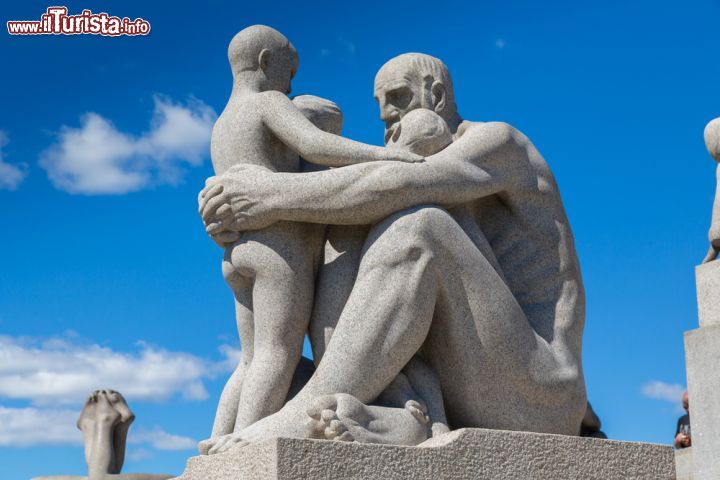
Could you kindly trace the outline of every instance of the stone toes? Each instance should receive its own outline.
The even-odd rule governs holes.
[[[321,412],[321,420],[327,424],[330,424],[333,420],[337,420],[337,415],[335,411],[328,409],[326,409]]]
[[[405,405],[405,408],[418,420],[423,423],[429,423],[429,418],[427,414],[427,410],[426,406],[419,402],[413,400],[409,400]]]
[[[201,455],[208,455],[210,450],[213,446],[215,442],[214,443],[214,439],[207,439],[198,443],[198,450]]]
[[[406,403],[406,407],[413,407],[422,412],[423,413],[427,413],[427,408],[425,404],[421,402],[419,402],[415,400],[408,400]]]
[[[329,424],[325,429],[324,433],[326,438],[331,440],[337,438],[344,433],[347,432],[347,428],[340,420],[334,419],[336,420],[331,420]]]
[[[337,410],[337,401],[336,396],[331,395],[327,395],[321,397],[317,399],[311,407],[307,410],[307,414],[311,417],[317,420],[321,420],[321,415],[323,411],[328,410]]]
[[[217,453],[221,451],[222,447],[228,442],[230,437],[226,436],[227,437],[222,437],[216,441],[215,445],[210,448],[208,452],[209,456]]]

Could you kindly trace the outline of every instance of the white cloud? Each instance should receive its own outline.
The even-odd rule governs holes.
[[[170,351],[140,342],[132,352],[118,352],[106,347],[82,341],[77,334],[69,333],[64,336],[46,339],[0,336],[0,398],[31,404],[21,407],[0,405],[0,446],[82,445],[82,437],[75,424],[86,396],[97,388],[110,388],[120,391],[126,398],[132,410],[133,402],[160,402],[177,395],[189,400],[202,400],[208,397],[204,381],[234,369],[239,359],[239,349],[225,345],[219,347],[221,358],[217,360],[207,360],[188,353]],[[158,426],[150,429],[141,427],[131,429],[128,440],[131,444],[148,446],[156,450],[190,450],[196,448],[196,439],[169,433]],[[147,458],[147,451],[139,448],[136,452],[139,459]]]
[[[197,99],[183,105],[162,97],[154,97],[155,106],[149,130],[138,136],[122,132],[115,127],[111,121],[95,113],[89,112],[82,116],[79,128],[65,126],[61,127],[56,143],[41,154],[40,165],[47,170],[51,182],[58,188],[72,194],[124,194],[158,184],[173,184],[181,180],[184,165],[198,166],[208,154],[210,135],[216,114],[212,108]]]
[[[235,370],[241,359],[241,350],[237,348],[224,344],[219,347],[219,350],[225,359],[225,360],[217,364],[219,369],[227,371],[231,371]]]
[[[14,165],[4,161],[4,157],[2,149],[8,144],[8,137],[6,132],[0,130],[0,190],[15,190],[27,175],[27,164],[22,164]]]
[[[127,459],[133,461],[139,461],[148,460],[154,457],[152,452],[144,448],[129,450],[126,456]]]
[[[675,404],[680,406],[681,402],[682,396],[686,389],[685,387],[679,384],[670,384],[659,381],[650,381],[642,386],[641,393],[646,397],[654,399],[661,400]]]
[[[24,447],[36,445],[54,445],[65,444],[82,445],[82,435],[75,425],[79,412],[68,409],[40,409],[32,407],[20,408],[9,408],[0,406],[0,446],[9,446]]]
[[[197,441],[188,437],[170,434],[158,427],[151,430],[145,430],[141,429],[134,433],[131,431],[127,441],[132,444],[150,444],[154,449],[167,451],[184,450],[191,450],[197,448]]]
[[[26,447],[42,445],[82,445],[82,434],[75,425],[80,412],[70,409],[50,409],[30,407],[20,408],[11,408],[0,406],[0,446],[11,447]],[[188,437],[170,434],[158,426],[150,430],[141,427],[136,430],[133,426],[128,435],[128,443],[135,445],[148,445],[156,450],[194,450],[197,446],[197,441]],[[150,452],[143,448],[136,450],[136,460],[147,458]]]
[[[131,352],[119,352],[94,344],[83,344],[80,340],[55,337],[48,340],[28,339],[0,336],[0,397],[28,401],[34,405],[78,405],[92,391],[99,388],[111,388],[119,391],[129,400],[160,402],[178,394],[189,400],[204,400],[208,395],[203,381],[221,372],[230,370],[237,360],[228,360],[228,355],[234,355],[233,349],[223,346],[220,351],[224,356],[220,362],[212,362],[190,354],[171,351],[141,343]]]

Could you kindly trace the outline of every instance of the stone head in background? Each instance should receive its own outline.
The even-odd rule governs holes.
[[[124,462],[127,437],[130,426],[136,417],[130,410],[124,398],[120,393],[113,390],[96,390],[88,397],[76,425],[82,432],[87,465],[90,478],[99,475],[120,473]]]
[[[142,474],[120,474],[124,461],[127,438],[129,429],[135,418],[123,396],[117,391],[107,389],[94,391],[86,400],[82,411],[77,421],[77,427],[82,431],[86,462],[88,467],[88,476],[63,476],[37,477],[33,480],[165,480],[173,477],[169,475]]]
[[[715,196],[713,204],[711,226],[708,235],[710,246],[707,254],[703,262],[703,264],[716,259],[720,250],[720,187],[720,164],[716,169],[716,179],[717,183]],[[704,140],[709,153],[715,161],[720,162],[720,117],[708,123],[704,131]]]
[[[293,98],[292,102],[309,121],[321,130],[328,133],[340,136],[343,124],[343,115],[338,105],[331,101],[323,98],[312,95],[298,95]]]

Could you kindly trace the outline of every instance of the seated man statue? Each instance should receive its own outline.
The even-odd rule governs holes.
[[[420,163],[372,162],[312,173],[275,173],[243,163],[210,180],[199,196],[201,214],[212,236],[264,228],[278,221],[305,222],[335,225],[372,225],[360,250],[350,253],[357,263],[341,272],[351,286],[334,290],[344,294],[326,295],[317,290],[310,330],[324,332],[313,336],[313,350],[322,354],[314,375],[280,411],[218,441],[209,453],[224,451],[242,442],[281,436],[349,439],[412,445],[424,439],[395,432],[404,427],[404,409],[372,406],[414,361],[422,365],[406,378],[415,392],[435,380],[442,395],[426,394],[429,417],[444,416],[450,428],[476,427],[578,435],[587,406],[581,359],[585,296],[573,238],[553,174],[528,137],[503,122],[464,122],[458,114],[450,74],[441,60],[424,54],[405,54],[388,61],[375,77],[375,94],[389,141],[403,117],[415,109],[433,110],[448,124],[453,143]]]

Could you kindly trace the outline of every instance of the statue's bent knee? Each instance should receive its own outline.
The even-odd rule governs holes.
[[[369,262],[377,262],[385,264],[394,264],[399,261],[418,260],[424,255],[431,255],[442,247],[436,239],[440,238],[437,233],[446,230],[456,223],[449,213],[439,207],[431,206],[420,206],[398,212],[390,216],[376,225],[370,233],[368,248],[363,260],[365,264]]]
[[[428,205],[430,206],[420,206],[398,212],[389,217],[378,225],[378,227],[385,224],[383,230],[391,231],[401,237],[411,241],[414,240],[427,241],[433,238],[437,233],[454,225],[459,228],[451,215],[445,210],[436,206]]]

